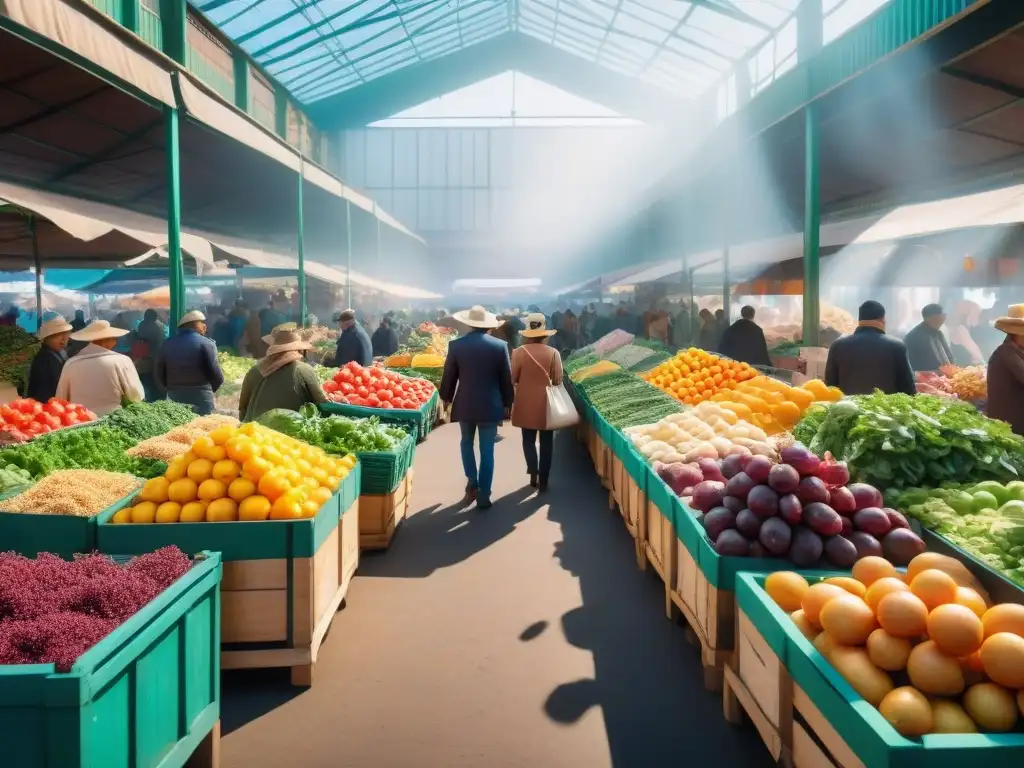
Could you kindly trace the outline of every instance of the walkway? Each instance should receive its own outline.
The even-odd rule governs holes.
[[[284,674],[228,673],[223,680],[224,768],[295,766],[320,768],[658,768],[662,766],[769,765],[770,757],[751,726],[736,730],[723,721],[720,696],[704,692],[697,651],[686,643],[682,629],[664,619],[662,594],[654,574],[637,570],[630,539],[619,518],[611,512],[583,448],[562,434],[556,446],[556,477],[542,502],[526,486],[517,430],[506,427],[497,449],[496,505],[488,512],[460,511],[452,505],[462,487],[457,428],[445,427],[433,434],[418,450],[413,498],[416,514],[402,524],[389,552],[366,555],[319,658],[314,688],[295,694]]]

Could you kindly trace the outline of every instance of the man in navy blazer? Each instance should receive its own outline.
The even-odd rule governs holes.
[[[499,424],[508,418],[514,397],[507,344],[487,334],[487,330],[498,327],[500,321],[480,305],[470,309],[455,313],[454,319],[471,330],[467,335],[452,342],[449,346],[439,393],[440,399],[446,404],[452,404],[451,420],[460,423],[462,459],[467,482],[464,504],[470,504],[475,498],[478,510],[489,508],[494,468],[494,448]],[[480,460],[478,469],[474,448],[474,438],[479,433]]]

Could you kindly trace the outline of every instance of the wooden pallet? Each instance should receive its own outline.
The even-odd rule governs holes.
[[[339,608],[346,597],[353,575],[358,567],[360,510],[358,499],[342,516],[338,524],[311,558],[241,560],[224,562],[221,590],[222,610],[222,643],[230,647],[221,652],[222,669],[290,667],[292,685],[311,686],[319,648]],[[253,645],[251,649],[238,646]]]
[[[383,495],[360,495],[360,515],[359,542],[362,550],[381,550],[389,547],[398,525],[408,516],[411,500],[413,470],[409,470],[396,489],[389,494]]]

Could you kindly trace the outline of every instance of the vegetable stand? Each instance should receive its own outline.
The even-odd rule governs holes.
[[[217,553],[199,552],[192,569],[78,659],[68,673],[56,672],[53,665],[0,666],[0,736],[4,744],[3,764],[12,768],[104,768],[120,765],[141,765],[177,768],[194,756],[212,766],[209,757],[218,751],[220,706],[220,603],[221,559]]]
[[[342,403],[328,402],[320,404],[320,409],[325,413],[364,418],[377,417],[383,422],[402,426],[410,430],[420,441],[424,440],[434,426],[439,398],[436,390],[428,401],[417,409],[391,409],[373,408]]]
[[[360,469],[358,462],[336,491],[313,518],[287,521],[177,523],[173,524],[112,524],[113,509],[100,516],[97,537],[100,551],[135,554],[149,552],[167,545],[176,545],[187,553],[209,550],[220,551],[224,562],[222,594],[222,667],[229,668],[290,667],[293,685],[311,685],[319,648],[335,614],[345,597],[352,577],[358,566],[359,498]]]

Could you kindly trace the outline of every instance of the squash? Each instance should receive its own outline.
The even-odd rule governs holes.
[[[397,368],[399,367],[403,368],[412,367],[413,356],[408,354],[397,354],[389,356],[385,361],[385,367]]]
[[[445,362],[445,358],[436,354],[417,354],[412,358],[411,367],[416,368],[436,368],[443,367]]]

